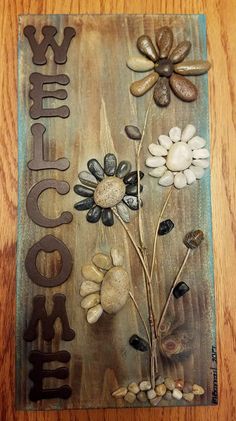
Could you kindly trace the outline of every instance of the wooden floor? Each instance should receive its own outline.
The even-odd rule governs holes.
[[[0,178],[1,182],[0,195],[1,208],[0,217],[1,232],[0,237],[0,377],[0,421],[7,421],[70,421],[104,420],[108,421],[126,420],[150,421],[161,420],[232,421],[236,420],[236,361],[235,354],[236,350],[235,285],[236,259],[236,219],[234,212],[236,203],[235,180],[236,136],[236,80],[235,76],[236,62],[235,46],[236,40],[236,8],[233,0],[123,0],[1,0],[0,23],[0,111]],[[208,41],[208,54],[214,69],[209,73],[210,85],[211,128],[212,148],[211,152],[212,166],[213,233],[214,241],[215,271],[217,310],[219,387],[219,407],[177,409],[109,410],[72,411],[35,413],[14,412],[14,392],[15,378],[14,369],[15,347],[15,259],[17,196],[17,93],[16,89],[17,77],[17,14],[27,14],[55,13],[205,13],[207,17]]]

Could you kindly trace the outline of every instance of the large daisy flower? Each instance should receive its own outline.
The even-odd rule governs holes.
[[[96,159],[90,159],[87,164],[89,171],[83,171],[79,173],[79,179],[82,184],[78,184],[74,186],[75,193],[85,198],[73,206],[79,211],[89,210],[86,217],[88,222],[95,223],[101,219],[105,226],[111,226],[114,224],[113,209],[115,209],[124,222],[130,222],[130,216],[129,209],[134,210],[139,210],[138,189],[138,176],[137,171],[131,171],[131,163],[128,161],[121,161],[117,166],[117,160],[115,154],[107,153],[104,158],[104,169]],[[140,170],[139,176],[141,180],[144,175]],[[143,188],[140,184],[140,192]]]
[[[202,178],[204,171],[209,165],[209,152],[205,147],[206,141],[202,137],[196,136],[196,128],[189,123],[182,132],[179,127],[172,127],[169,132],[169,136],[165,135],[160,135],[156,144],[150,144],[148,149],[152,156],[148,157],[145,165],[153,169],[149,173],[150,176],[159,178],[159,184],[162,186],[171,186],[173,183],[176,188],[180,189],[184,187],[188,184],[192,184],[198,179]]]
[[[191,42],[184,40],[171,51],[173,43],[173,33],[170,27],[164,26],[157,31],[156,38],[157,49],[154,45],[150,37],[146,35],[140,36],[137,41],[137,48],[144,55],[130,57],[127,61],[127,66],[131,69],[137,72],[145,72],[153,70],[155,71],[150,73],[146,77],[131,84],[130,90],[133,95],[139,97],[155,86],[154,90],[153,97],[157,105],[163,107],[169,105],[171,97],[170,94],[170,87],[175,95],[184,101],[190,102],[196,100],[198,94],[197,87],[188,79],[183,76],[196,76],[206,73],[210,68],[210,62],[201,60],[183,61],[189,53],[191,46]]]

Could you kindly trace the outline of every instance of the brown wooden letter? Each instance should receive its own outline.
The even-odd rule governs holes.
[[[54,60],[56,64],[64,64],[67,60],[67,53],[71,40],[75,36],[76,32],[74,28],[70,27],[66,27],[64,30],[64,38],[60,46],[59,46],[54,37],[57,33],[56,27],[52,26],[44,26],[42,29],[42,33],[44,37],[40,44],[35,40],[36,27],[29,25],[24,28],[24,34],[27,38],[31,47],[33,54],[32,60],[34,64],[39,65],[43,65],[47,63],[47,60],[45,56],[48,48],[50,46],[54,53]]]
[[[73,217],[71,213],[67,211],[62,213],[58,218],[52,219],[43,216],[39,208],[38,203],[38,199],[42,192],[48,189],[55,189],[60,195],[64,195],[68,193],[70,189],[68,182],[52,179],[46,179],[40,181],[32,187],[28,194],[26,202],[26,206],[28,215],[33,222],[38,225],[44,227],[49,228],[53,228],[61,225],[70,223],[72,221]]]
[[[38,325],[41,320],[42,336],[45,341],[50,341],[54,338],[55,334],[54,325],[56,319],[58,318],[61,320],[62,328],[62,340],[69,341],[73,340],[75,336],[74,330],[70,328],[65,305],[66,299],[65,295],[61,294],[54,294],[52,298],[54,303],[52,311],[50,315],[48,315],[45,307],[46,297],[43,295],[38,295],[33,298],[33,308],[30,321],[24,333],[24,341],[31,342],[38,338]]]
[[[47,287],[54,287],[58,286],[62,284],[67,280],[70,275],[73,266],[71,253],[63,242],[52,235],[47,235],[40,240],[31,247],[28,251],[25,261],[25,267],[28,275],[31,280],[36,284],[40,286]],[[56,250],[59,252],[61,256],[62,264],[60,272],[53,278],[48,278],[40,273],[37,268],[36,263],[37,256],[40,251],[49,252],[49,253]]]
[[[46,131],[45,126],[39,123],[34,123],[31,128],[31,132],[33,136],[33,159],[28,162],[28,168],[35,171],[47,169],[56,169],[60,171],[63,171],[69,168],[70,164],[69,160],[66,158],[60,158],[55,161],[48,161],[44,159],[44,143],[43,136]]]
[[[48,363],[53,361],[57,361],[62,363],[66,363],[70,361],[71,356],[69,352],[65,351],[61,351],[50,353],[46,353],[36,350],[30,352],[29,357],[29,362],[33,365],[33,369],[29,373],[29,378],[33,381],[33,386],[30,390],[29,399],[34,402],[44,399],[53,399],[58,398],[67,399],[71,396],[72,390],[69,385],[64,385],[58,388],[48,389],[43,389],[43,379],[46,378],[66,379],[69,375],[69,371],[67,367],[61,367],[53,370],[43,369],[43,364]]]
[[[30,97],[33,101],[33,104],[30,109],[30,117],[33,119],[37,119],[43,117],[56,117],[67,118],[71,112],[67,106],[63,106],[55,108],[43,108],[43,98],[53,98],[63,100],[67,98],[67,93],[65,89],[60,89],[52,91],[48,90],[44,90],[44,84],[49,84],[56,83],[62,85],[67,85],[70,81],[69,77],[65,74],[53,75],[44,75],[40,73],[34,73],[30,74],[30,83],[34,86],[30,91]]]

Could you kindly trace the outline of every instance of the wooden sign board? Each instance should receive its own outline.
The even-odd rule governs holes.
[[[19,104],[19,205],[17,256],[17,303],[16,404],[18,409],[48,409],[209,405],[217,403],[217,381],[210,187],[208,113],[208,99],[205,16],[201,15],[38,15],[19,16],[19,75],[18,82]],[[184,41],[173,54],[173,49]],[[169,85],[171,89],[170,105],[169,100]],[[145,82],[135,82],[146,77]]]

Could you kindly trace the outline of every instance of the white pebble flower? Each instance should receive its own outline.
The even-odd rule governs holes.
[[[160,135],[157,142],[150,144],[148,149],[152,156],[148,157],[146,160],[146,166],[152,168],[148,175],[159,178],[159,184],[162,186],[170,186],[173,184],[178,189],[184,188],[184,187],[193,183],[198,179],[202,178],[204,174],[204,170],[209,166],[209,152],[205,147],[206,141],[201,137],[196,135],[196,128],[189,123],[182,132],[179,127],[170,128],[169,135]]]

